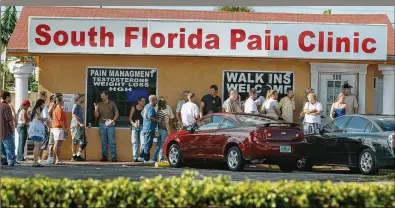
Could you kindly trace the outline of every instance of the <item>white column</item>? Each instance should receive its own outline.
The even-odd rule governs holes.
[[[366,71],[364,72],[359,72],[359,77],[358,98],[359,110],[359,114],[365,114],[366,92],[366,77],[367,73]]]
[[[28,81],[30,74],[34,71],[35,67],[33,61],[28,61],[24,62],[20,61],[13,61],[15,62],[10,62],[8,65],[10,72],[14,75],[15,79],[15,101],[14,99],[15,107],[16,114],[23,100],[28,99]],[[15,131],[15,154],[17,155],[19,140],[19,135],[17,131]],[[26,143],[24,152],[26,157],[27,153],[27,143]]]
[[[314,69],[312,69],[310,70],[311,74],[311,84],[310,88],[314,89],[315,92],[318,93],[319,86],[318,88],[319,82],[319,75],[318,70]]]
[[[382,72],[383,76],[383,110],[382,114],[393,115],[395,115],[395,110],[394,106],[395,100],[395,65],[379,65],[379,70]]]

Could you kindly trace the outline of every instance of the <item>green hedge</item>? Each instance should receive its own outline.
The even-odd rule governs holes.
[[[217,206],[240,207],[348,207],[395,207],[395,186],[391,183],[347,183],[283,181],[275,182],[256,182],[248,181],[237,183],[231,182],[228,176],[220,176],[216,178],[198,178],[196,172],[187,171],[180,177],[166,178],[158,177],[151,179],[143,179],[138,182],[132,182],[125,178],[101,181],[95,180],[83,180],[51,179],[38,177],[25,179],[9,178],[2,178],[1,199],[2,207],[18,206],[31,207],[200,207]]]

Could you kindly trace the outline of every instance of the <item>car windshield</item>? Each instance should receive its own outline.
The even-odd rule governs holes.
[[[268,123],[279,123],[278,126],[288,125],[287,124],[283,124],[280,121],[264,117],[251,115],[236,115],[235,117],[238,122],[243,126],[247,126],[250,127],[264,125]],[[273,125],[271,126],[273,126],[277,125],[277,124]]]
[[[377,124],[385,131],[395,131],[395,119],[393,118],[389,118],[387,119],[374,119]]]

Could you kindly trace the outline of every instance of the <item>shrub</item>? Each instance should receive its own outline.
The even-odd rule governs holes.
[[[228,176],[219,176],[215,178],[206,177],[200,180],[197,176],[197,172],[186,171],[181,177],[164,178],[160,176],[152,179],[143,179],[138,182],[132,182],[126,178],[100,181],[96,180],[83,180],[53,179],[38,177],[25,179],[13,178],[2,178],[1,201],[2,207],[18,206],[31,207],[201,207],[216,206],[239,207],[348,207],[395,207],[395,185],[390,183],[343,183],[321,182],[297,182],[293,181],[261,182],[246,181],[233,184]]]

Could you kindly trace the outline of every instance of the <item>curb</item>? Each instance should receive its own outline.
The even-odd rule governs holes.
[[[171,167],[170,166],[168,162],[167,162],[156,162],[154,167],[159,168]]]

